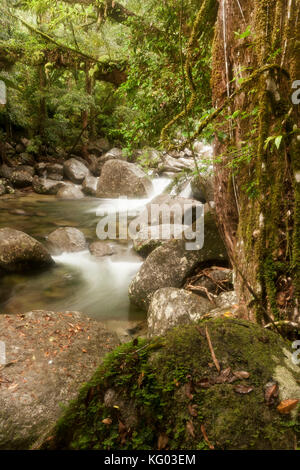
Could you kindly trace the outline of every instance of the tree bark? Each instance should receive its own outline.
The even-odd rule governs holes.
[[[300,211],[299,207],[300,153],[300,120],[299,107],[291,102],[292,85],[300,76],[299,0],[220,0],[213,47],[213,69],[212,82],[214,107],[218,107],[242,86],[243,81],[252,73],[267,64],[276,64],[279,68],[266,71],[258,76],[249,88],[237,94],[218,121],[219,128],[216,137],[214,152],[216,157],[215,168],[215,193],[216,209],[220,230],[223,235],[235,272],[235,287],[245,316],[252,320],[263,322],[285,319],[300,321],[298,300],[300,292]],[[234,117],[225,120],[225,115]]]

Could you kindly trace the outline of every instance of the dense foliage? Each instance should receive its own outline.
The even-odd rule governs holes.
[[[1,0],[0,77],[8,85],[8,106],[1,111],[0,117],[3,130],[10,133],[17,129],[27,132],[38,146],[41,141],[55,146],[67,141],[71,145],[84,127],[88,127],[82,138],[98,135],[106,136],[113,142],[129,148],[147,144],[158,144],[161,129],[169,122],[172,117],[184,109],[184,101],[190,98],[191,91],[182,66],[185,60],[186,49],[196,15],[202,4],[201,0],[190,0],[184,3],[180,0],[169,0],[165,2],[130,0],[122,1],[126,13],[121,17],[115,14],[116,6],[108,10],[108,5],[117,3],[104,1],[84,2],[37,0],[11,1]],[[210,46],[212,31],[208,30],[195,40],[193,56],[193,79],[197,92],[197,99],[188,126],[195,127],[197,120],[210,105]],[[175,131],[179,128],[186,133],[186,122],[180,120]]]

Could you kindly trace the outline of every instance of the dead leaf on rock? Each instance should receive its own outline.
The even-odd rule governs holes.
[[[189,403],[188,406],[188,410],[191,416],[196,417],[197,417],[198,414],[197,409],[197,405],[193,405]]]
[[[185,393],[189,400],[193,400],[193,394],[191,392],[192,386],[191,382],[188,382],[185,386]]]
[[[271,405],[274,401],[274,399],[278,397],[279,390],[278,385],[278,384],[274,382],[270,382],[266,384],[265,389],[265,400],[267,404],[267,405]]]
[[[112,420],[110,418],[106,418],[102,420],[102,423],[107,425],[111,425],[112,424]]]
[[[162,435],[161,433],[158,439],[158,442],[157,447],[158,445],[158,450],[162,450],[165,449],[168,443],[168,437],[167,435],[163,433]]]
[[[202,423],[201,427],[201,431],[203,435],[205,441],[211,450],[214,450],[214,447],[210,442],[207,435],[205,428],[205,427]]]
[[[119,422],[119,426],[118,426],[120,441],[121,441],[121,445],[124,445],[126,442],[127,433],[127,429],[125,425],[124,424],[120,419]]]
[[[235,392],[241,394],[247,394],[253,391],[253,387],[249,386],[247,386],[240,384],[235,386],[234,389]]]
[[[299,399],[288,399],[283,401],[278,405],[277,410],[282,414],[287,414],[294,409],[297,405],[299,401]]]
[[[195,437],[195,431],[193,423],[190,421],[188,421],[186,425],[186,428],[189,434],[193,437]]]
[[[235,376],[239,379],[248,379],[250,377],[250,373],[246,371],[235,371],[233,372],[234,376]]]

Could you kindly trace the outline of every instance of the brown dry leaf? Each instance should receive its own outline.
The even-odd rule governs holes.
[[[278,405],[277,410],[282,414],[287,414],[294,409],[297,405],[299,401],[299,399],[288,399],[283,401]]]
[[[235,392],[241,394],[247,394],[253,391],[253,387],[249,386],[247,386],[240,384],[235,386],[234,389]]]
[[[267,384],[265,388],[265,400],[268,405],[270,405],[278,395],[279,391],[278,384],[274,382],[271,382]]]
[[[119,420],[119,427],[118,425],[120,440],[122,445],[126,443],[127,431],[127,429],[123,422]]]
[[[235,376],[239,379],[248,379],[250,377],[250,373],[246,371],[235,371],[233,372],[234,376]]]
[[[168,443],[168,437],[167,435],[163,433],[162,435],[161,433],[158,439],[158,442],[157,447],[158,445],[158,450],[162,450],[165,449]]]
[[[193,423],[190,421],[189,420],[186,424],[186,428],[189,434],[193,437],[195,437],[195,431]]]
[[[210,443],[208,437],[206,433],[205,427],[202,423],[201,427],[201,431],[203,435],[205,441],[211,450],[214,450],[214,446]]]
[[[193,405],[189,403],[188,406],[188,410],[191,416],[196,417],[197,417],[198,414],[197,409],[197,405]]]
[[[107,425],[111,425],[112,424],[112,420],[110,418],[106,418],[102,420],[102,423]]]
[[[191,392],[192,386],[191,382],[188,382],[185,386],[185,393],[189,400],[193,400],[193,394]]]
[[[142,371],[138,378],[138,382],[137,380],[138,384],[139,388],[140,388],[144,378],[145,373],[143,372]]]
[[[211,384],[209,379],[205,377],[206,378],[201,378],[197,383],[197,385],[201,387],[202,388],[208,388],[212,385]]]

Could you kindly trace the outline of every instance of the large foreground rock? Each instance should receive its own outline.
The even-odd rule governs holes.
[[[268,450],[293,449],[298,445],[299,431],[292,418],[296,413],[280,414],[276,407],[284,399],[300,399],[300,368],[292,364],[291,345],[276,334],[244,320],[218,319],[200,323],[197,330],[194,325],[184,326],[174,329],[161,339],[156,339],[149,343],[141,341],[124,345],[108,357],[89,382],[83,386],[77,400],[71,404],[55,428],[50,431],[40,448],[59,450],[90,449],[137,450],[193,450],[197,449],[236,450],[264,449]],[[207,331],[220,367],[220,374],[213,362],[206,331]]]
[[[205,215],[204,230],[204,245],[202,249],[192,251],[186,250],[186,242],[183,240],[171,240],[158,247],[150,254],[129,286],[129,295],[132,302],[144,309],[147,310],[154,292],[163,287],[175,287],[179,288],[183,286],[185,281],[192,272],[199,264],[210,262],[211,264],[216,261],[225,261],[227,256],[223,241],[221,239],[214,221],[212,214],[208,213]]]
[[[108,332],[100,322],[94,321],[77,312],[55,312],[36,311],[20,315],[0,315],[0,340],[5,342],[6,348],[6,365],[0,366],[0,449],[28,449],[48,428],[52,426],[62,413],[62,405],[76,397],[79,388],[84,381],[88,380],[104,355],[118,343],[116,336]]]
[[[43,245],[33,238],[25,233],[11,228],[2,228],[0,231],[0,268],[6,271],[13,272],[31,271],[40,268],[44,268],[54,263],[51,256]]]
[[[119,160],[109,160],[104,165],[98,182],[97,193],[97,197],[108,198],[116,198],[122,196],[126,196],[132,198],[141,198],[149,196],[151,193],[153,188],[152,183],[146,174],[134,164]]]
[[[57,255],[63,252],[77,252],[85,250],[87,245],[86,240],[84,235],[81,231],[76,228],[72,227],[63,227],[55,230],[55,231],[48,235],[47,240],[50,246],[52,252]]]
[[[206,314],[213,309],[213,304],[207,299],[194,294],[183,289],[169,288],[163,288],[156,291],[153,296],[150,304],[147,317],[148,329],[148,336],[151,337],[164,334],[173,327],[179,325],[187,324],[200,320],[202,315]]]
[[[64,172],[67,178],[74,183],[81,184],[83,181],[85,177],[90,175],[90,172],[88,168],[80,161],[75,159],[75,158],[71,158],[65,162],[64,165]]]

